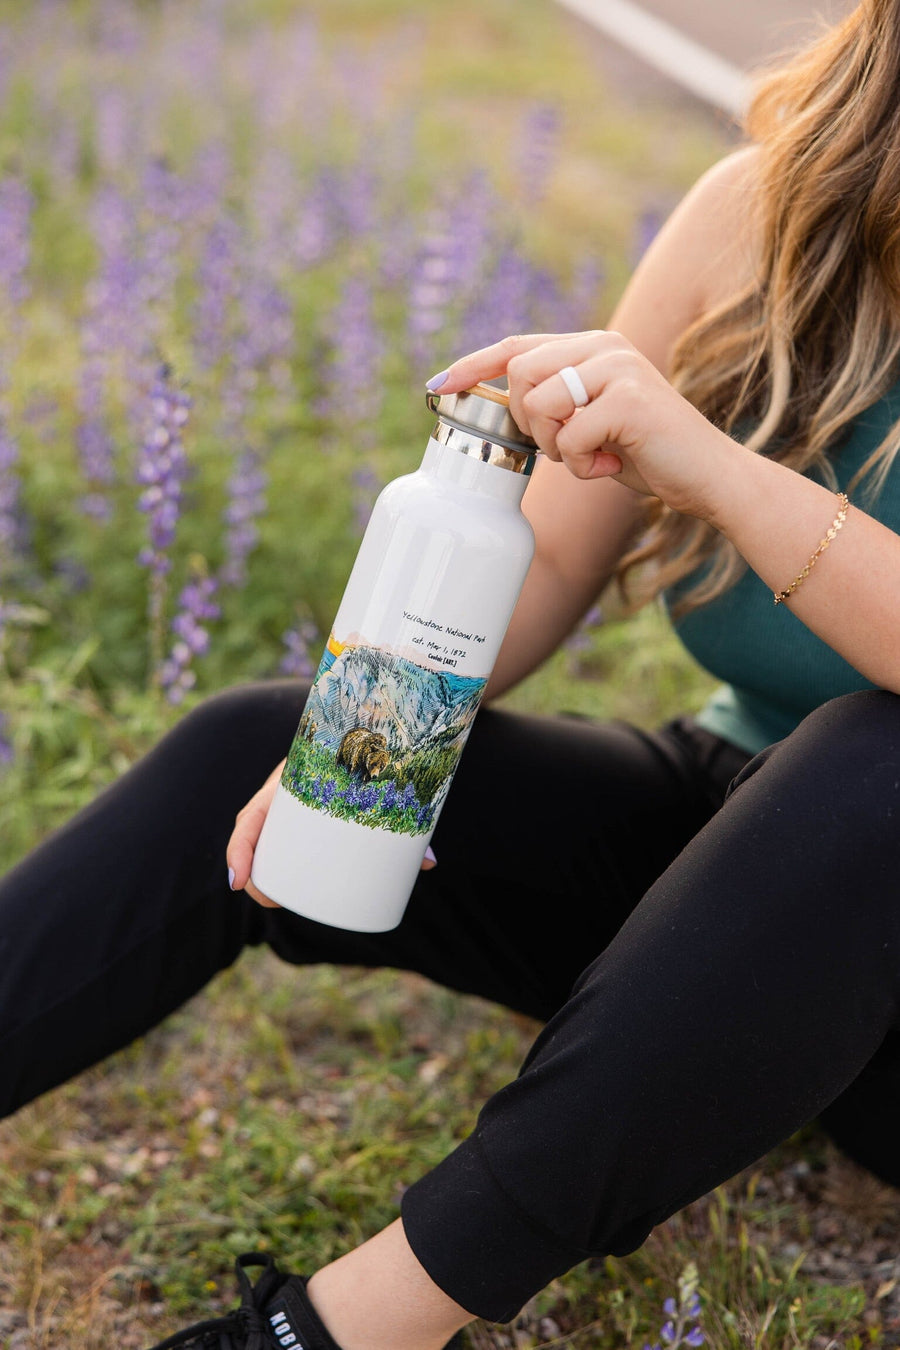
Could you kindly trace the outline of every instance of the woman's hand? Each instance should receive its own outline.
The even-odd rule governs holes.
[[[237,815],[234,828],[225,852],[229,870],[229,880],[232,890],[246,890],[251,897],[264,907],[279,908],[277,904],[257,890],[250,881],[250,876],[255,849],[286,762],[285,758],[272,772],[261,787]]]
[[[547,457],[564,463],[577,478],[588,479],[609,476],[640,492],[657,496],[676,511],[706,518],[715,517],[717,481],[728,456],[740,448],[702,416],[627,339],[616,333],[601,330],[577,334],[515,336],[456,361],[438,387],[438,393],[454,393],[505,373],[509,382],[511,412],[520,428],[533,437]],[[576,408],[572,394],[559,373],[564,367],[574,367],[590,399],[584,408]]]
[[[226,850],[226,859],[229,871],[229,883],[232,890],[244,890],[263,907],[280,908],[277,903],[261,893],[250,880],[254,852],[287,760],[282,760],[269,776],[262,786],[237,815],[234,828]],[[422,870],[429,870],[437,864],[433,852],[428,848],[422,863]]]

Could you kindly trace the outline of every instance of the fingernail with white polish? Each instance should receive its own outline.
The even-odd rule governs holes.
[[[430,846],[426,847],[424,856],[426,860],[436,864],[437,862],[436,856]]]
[[[229,888],[234,891],[235,870],[230,866],[228,869],[228,880]]]
[[[427,381],[425,387],[431,392],[435,392],[443,386],[449,375],[449,369],[437,374]]]

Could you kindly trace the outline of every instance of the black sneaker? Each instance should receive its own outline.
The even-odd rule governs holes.
[[[341,1350],[319,1318],[306,1293],[306,1279],[298,1275],[286,1275],[278,1270],[271,1255],[264,1253],[249,1253],[238,1258],[235,1264],[241,1301],[240,1306],[224,1316],[194,1324],[155,1346],[152,1350],[303,1350]],[[246,1274],[247,1267],[262,1266],[263,1270],[254,1286]],[[462,1350],[462,1337],[457,1334],[445,1350]]]

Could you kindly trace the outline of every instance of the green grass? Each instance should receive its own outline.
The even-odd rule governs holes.
[[[401,1190],[469,1132],[481,1102],[515,1073],[536,1029],[526,1020],[404,974],[290,968],[255,950],[147,1038],[24,1109],[0,1127],[0,1346],[5,1350],[139,1350],[180,1324],[234,1303],[230,1264],[236,1252],[262,1246],[309,1272],[394,1218]],[[224,104],[178,88],[157,135],[176,166],[214,131],[226,137],[242,167],[234,192],[245,192],[260,143],[252,92],[232,81],[243,44],[307,11],[318,15],[326,61],[339,52],[391,52],[383,115],[411,114],[414,154],[403,207],[418,212],[431,198],[436,180],[481,167],[506,197],[532,255],[563,271],[588,248],[604,260],[606,278],[592,305],[603,323],[625,281],[636,214],[649,205],[666,208],[731,141],[705,116],[616,102],[570,22],[543,0],[458,0],[451,13],[439,0],[330,0],[326,6],[263,0],[230,10]],[[147,683],[146,583],[133,563],[142,535],[129,480],[117,488],[115,530],[100,533],[74,510],[74,442],[78,304],[94,259],[83,211],[97,178],[91,89],[98,59],[87,39],[98,11],[92,0],[64,7],[73,34],[53,66],[53,80],[81,140],[81,178],[65,195],[55,192],[33,70],[16,67],[0,120],[3,167],[24,163],[37,201],[33,295],[8,397],[17,416],[35,394],[58,398],[49,441],[21,427],[26,503],[34,525],[34,569],[3,578],[2,599],[18,603],[3,645],[2,707],[11,724],[17,759],[0,778],[0,849],[6,866],[133,762],[178,716]],[[653,1341],[682,1271],[696,1262],[710,1345],[784,1350],[897,1345],[900,1308],[889,1268],[900,1236],[893,1197],[841,1159],[811,1130],[663,1226],[635,1256],[583,1266],[538,1295],[510,1329],[477,1325],[467,1333],[471,1350],[640,1346]],[[301,339],[289,406],[261,396],[251,418],[271,479],[270,503],[247,591],[230,598],[201,673],[202,692],[275,672],[283,629],[301,615],[327,634],[357,543],[347,485],[360,454],[352,433],[322,452],[323,425],[314,408],[321,349],[320,316],[337,294],[344,268],[368,265],[365,250],[312,269],[295,295]],[[577,656],[563,650],[504,701],[523,710],[626,718],[646,727],[701,704],[711,682],[693,667],[655,609],[625,623],[612,618]],[[181,295],[164,340],[196,397],[189,452],[196,469],[177,568],[216,566],[227,469],[212,388],[192,369],[183,325],[189,296]],[[390,351],[376,456],[383,478],[414,468],[429,427],[400,347]],[[543,202],[527,213],[511,168],[511,147],[525,104],[538,97],[554,101],[563,114],[563,138]],[[327,151],[340,163],[359,153],[359,129],[335,112]],[[176,10],[144,2],[145,61]],[[87,564],[96,586],[74,591],[53,568],[61,557]],[[289,125],[279,143],[303,166],[322,150]],[[24,26],[36,7],[21,0],[0,0],[2,21]],[[103,73],[128,82],[138,73],[107,53]],[[381,297],[383,324],[402,323],[395,297]],[[118,425],[121,458],[134,449],[128,428]]]
[[[268,1248],[290,1267],[310,1271],[354,1245],[395,1217],[402,1189],[467,1135],[482,1100],[514,1075],[537,1028],[528,1020],[405,974],[285,966],[265,951],[251,951],[184,1009],[140,1042],[30,1106],[0,1128],[0,1165],[6,1178],[0,1208],[0,1346],[142,1347],[186,1322],[234,1304],[231,1261],[245,1249]],[[467,1333],[471,1350],[640,1347],[657,1335],[663,1304],[692,1260],[698,1267],[705,1329],[711,1346],[780,1349],[892,1345],[893,1287],[878,1300],[878,1269],[896,1250],[898,1226],[893,1195],[844,1161],[811,1129],[764,1161],[660,1227],[638,1254],[580,1267],[538,1295],[509,1329],[477,1324]],[[554,707],[651,723],[701,700],[706,689],[654,610],[602,628],[576,671],[562,654],[509,697],[507,703],[544,712]],[[836,1247],[844,1255],[830,1267],[819,1260]],[[32,1338],[12,1341],[13,1330],[31,1326]]]

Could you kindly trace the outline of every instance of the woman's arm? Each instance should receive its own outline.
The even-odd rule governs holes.
[[[589,484],[611,478],[634,491],[654,494],[674,510],[709,521],[733,542],[746,561],[776,593],[788,588],[817,548],[838,513],[838,499],[828,489],[775,462],[752,453],[713,426],[669,385],[656,366],[621,334],[603,331],[553,340],[517,339],[518,351],[511,357],[508,343],[467,358],[453,373],[468,381],[508,370],[512,413],[550,458],[563,462],[576,480]],[[854,506],[839,536],[820,556],[813,571],[785,603],[812,630],[875,685],[900,693],[900,537]],[[576,414],[571,394],[558,372],[568,364],[576,368],[591,399]]]
[[[553,652],[593,603],[628,545],[641,518],[641,494],[609,477],[588,481],[573,474],[554,449],[548,458],[541,457],[522,503],[536,534],[536,554],[486,692],[491,698],[521,680]],[[746,152],[732,156],[706,174],[673,214],[641,262],[612,319],[658,371],[667,371],[671,348],[685,327],[737,284],[747,251],[740,225],[747,218],[741,203],[747,180]],[[280,766],[239,815],[227,851],[232,885],[269,904],[248,882],[253,852],[280,775]],[[540,344],[542,338],[513,338],[453,364],[442,387],[447,392],[460,390],[506,370],[509,359]]]
[[[535,557],[486,691],[490,699],[519,682],[553,653],[591,607],[633,539],[642,516],[643,497],[610,477],[589,482],[573,476],[565,466],[541,455],[523,501],[523,510],[535,530]],[[730,156],[708,172],[680,204],[644,256],[611,319],[611,326],[626,336],[661,373],[668,373],[672,348],[683,331],[712,304],[724,298],[750,275],[753,248],[748,238],[746,200],[754,152],[744,150]],[[540,338],[512,339],[453,364],[441,389],[449,393],[475,384],[489,365],[493,374],[504,373],[506,362]]]

